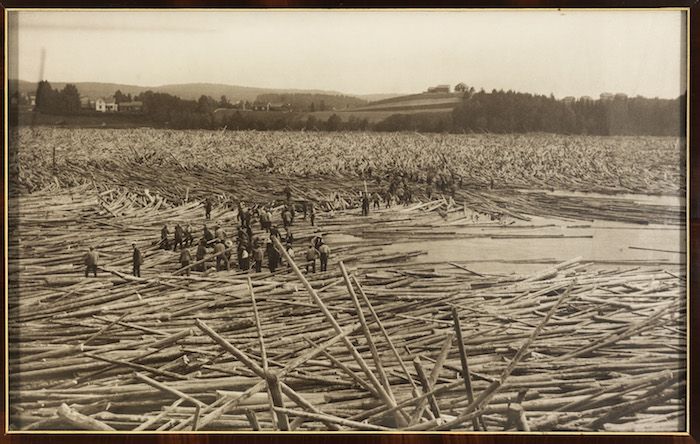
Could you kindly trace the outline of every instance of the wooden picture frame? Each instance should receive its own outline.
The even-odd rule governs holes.
[[[310,434],[288,433],[231,434],[227,433],[165,434],[93,434],[87,433],[3,434],[0,442],[27,444],[49,442],[63,444],[161,443],[172,444],[216,444],[232,442],[269,443],[317,443],[336,442],[342,444],[369,442],[396,444],[440,443],[444,444],[501,442],[506,443],[538,442],[544,444],[561,443],[681,444],[697,442],[700,435],[700,389],[700,375],[698,359],[698,329],[700,318],[697,289],[700,285],[700,276],[695,267],[700,259],[697,240],[700,233],[700,208],[698,204],[698,186],[700,114],[696,112],[700,95],[700,75],[697,71],[700,48],[700,7],[695,1],[635,0],[631,3],[623,0],[585,2],[581,1],[543,0],[525,1],[513,0],[457,2],[446,0],[435,3],[412,1],[398,3],[390,1],[371,2],[361,1],[354,2],[311,0],[248,0],[230,7],[257,8],[331,8],[335,7],[368,8],[487,8],[495,7],[512,9],[525,8],[652,8],[675,7],[687,8],[688,19],[689,87],[687,114],[688,126],[687,192],[688,196],[687,218],[688,244],[688,306],[689,344],[688,355],[690,362],[687,383],[690,388],[687,413],[689,429],[687,434],[533,433],[472,433],[398,434],[351,433],[347,434],[314,433]],[[123,0],[91,2],[65,0],[55,3],[48,0],[3,0],[2,9],[11,8],[216,8],[224,7],[212,0],[201,1],[175,1],[149,0],[138,4]],[[7,372],[6,367],[3,376],[3,395],[7,400]],[[3,328],[2,339],[7,360],[7,330]],[[8,403],[3,403],[4,424],[8,413]],[[3,307],[7,317],[7,295],[3,293]],[[6,189],[2,197],[7,210]],[[3,270],[7,276],[6,263],[3,260]],[[6,237],[8,219],[4,219]],[[7,44],[4,32],[3,47]],[[4,65],[8,63],[6,51]],[[7,176],[7,164],[3,172]]]

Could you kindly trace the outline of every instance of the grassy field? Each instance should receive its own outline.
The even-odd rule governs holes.
[[[391,105],[403,104],[407,102],[422,102],[453,101],[459,101],[463,95],[462,93],[421,93],[391,98],[373,102],[370,103],[371,106],[381,107]]]

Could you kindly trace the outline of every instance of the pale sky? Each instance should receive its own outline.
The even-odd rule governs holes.
[[[17,75],[23,80],[38,81],[42,47],[46,52],[44,79],[56,82],[106,82],[150,86],[195,82],[218,83],[271,88],[295,88],[333,90],[349,94],[422,92],[431,85],[463,82],[478,89],[505,89],[558,96],[597,96],[602,92],[621,92],[631,95],[672,98],[685,91],[685,12],[667,10],[625,11],[438,11],[432,10],[374,11],[301,11],[279,10],[191,11],[19,11],[17,34],[10,26],[10,43],[15,35],[18,42],[18,58],[9,60],[10,76]]]

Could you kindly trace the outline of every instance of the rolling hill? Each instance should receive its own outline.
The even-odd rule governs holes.
[[[420,93],[418,94],[406,95],[397,97],[393,97],[373,102],[365,106],[354,109],[354,111],[449,111],[462,101],[462,93]]]
[[[134,85],[94,82],[75,82],[74,84],[78,89],[81,95],[95,99],[101,97],[107,97],[112,95],[118,90],[125,94],[135,95],[150,90],[156,92],[171,94],[187,100],[196,100],[202,95],[206,95],[218,100],[223,94],[231,101],[254,101],[259,94],[285,94],[302,93],[317,94],[346,95],[360,98],[367,101],[385,99],[398,96],[397,94],[377,94],[355,95],[335,91],[294,89],[278,89],[240,86],[234,85],[207,83],[198,83],[176,84],[149,87]],[[10,92],[18,89],[20,93],[33,94],[36,90],[36,83],[23,80],[10,80]],[[51,82],[51,87],[61,89],[65,86],[66,82]]]

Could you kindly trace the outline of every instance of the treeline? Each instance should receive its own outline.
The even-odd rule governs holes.
[[[210,128],[213,124],[212,112],[217,106],[217,102],[213,99],[207,96],[201,96],[198,101],[181,99],[182,98],[165,93],[157,93],[149,90],[134,97],[134,100],[143,102],[143,115],[154,124],[157,126],[165,126],[180,129]]]
[[[81,107],[79,91],[75,85],[70,84],[66,84],[62,90],[53,89],[48,81],[39,81],[36,94],[36,109],[42,112],[54,114],[75,114],[80,112]]]
[[[256,101],[260,103],[272,103],[289,104],[291,109],[295,111],[303,111],[310,112],[332,110],[338,110],[362,106],[367,104],[367,101],[360,98],[340,95],[301,93],[279,94],[262,94],[257,96]]]
[[[452,131],[509,133],[545,132],[568,134],[617,135],[642,135],[675,136],[683,133],[685,126],[685,95],[675,99],[650,99],[641,97],[629,98],[619,95],[603,100],[580,100],[566,101],[557,100],[552,96],[533,95],[508,91],[494,91],[487,93],[483,91],[465,95],[464,100],[452,111]],[[439,125],[434,129],[442,130]]]
[[[397,113],[379,122],[370,123],[368,119],[342,113],[349,118],[343,119],[336,113],[322,119],[308,113],[320,107],[341,109],[364,104],[363,100],[349,97],[318,94],[268,94],[259,96],[258,100],[274,103],[290,103],[293,112],[255,112],[237,109],[219,109],[232,106],[225,96],[219,100],[203,95],[197,100],[185,100],[169,94],[147,91],[132,97],[116,92],[119,101],[139,101],[143,103],[142,124],[179,129],[214,129],[226,126],[230,129],[352,131],[356,130],[476,133],[514,133],[545,132],[565,134],[678,136],[684,134],[685,122],[685,95],[675,99],[628,98],[619,95],[606,100],[558,100],[551,96],[536,95],[507,91],[477,92],[472,88],[464,88],[462,101],[451,112],[422,112],[406,114]],[[81,110],[80,96],[76,86],[68,84],[61,90],[54,90],[46,80],[38,84],[36,99],[36,110],[49,114],[95,113],[95,110]]]
[[[225,127],[234,130],[273,130],[277,131],[288,130],[331,131],[358,131],[371,130],[372,126],[366,118],[362,119],[351,115],[346,121],[336,114],[331,115],[326,119],[321,119],[305,113],[283,113],[263,112],[259,113],[242,111],[237,110],[221,118],[216,119],[217,127]]]

